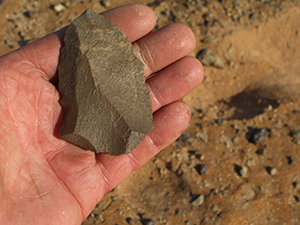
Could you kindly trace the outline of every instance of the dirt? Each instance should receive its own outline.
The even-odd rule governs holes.
[[[300,224],[300,73],[300,26],[300,1],[284,0],[234,0],[203,0],[173,1],[169,0],[109,1],[110,8],[129,3],[141,3],[149,5],[157,15],[157,28],[173,22],[181,22],[191,27],[196,34],[197,44],[192,56],[197,56],[200,50],[215,53],[201,59],[205,65],[205,78],[202,84],[184,99],[191,107],[193,114],[191,124],[183,135],[144,166],[135,172],[113,190],[107,194],[82,225],[103,224],[145,224],[149,225],[170,224]],[[1,16],[0,51],[1,55],[62,27],[78,16],[89,6],[99,12],[107,9],[98,0],[82,1],[62,1],[64,10],[55,13],[54,7],[59,1],[8,0],[0,5]]]

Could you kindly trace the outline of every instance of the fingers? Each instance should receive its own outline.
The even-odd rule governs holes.
[[[195,38],[194,34],[190,28],[185,25],[181,24],[171,24],[153,32],[133,43],[134,52],[139,59],[143,62],[145,66],[145,71],[144,69],[145,76],[149,76],[151,74],[160,70],[166,66],[187,55],[194,49],[195,45]]]
[[[127,5],[112,9],[107,11],[102,14],[105,18],[115,23],[129,38],[131,42],[133,42],[150,32],[154,28],[156,21],[155,15],[152,10],[148,7],[144,5],[136,4]]]
[[[203,78],[203,68],[199,60],[192,57],[185,57],[183,58],[160,71],[154,76],[150,78],[146,81],[147,86],[150,92],[150,96],[152,104],[152,108],[154,112],[161,107],[166,105],[173,101],[178,100],[182,98],[196,88],[201,82]]]
[[[105,192],[107,192],[113,188],[127,177],[131,173],[143,165],[154,156],[162,149],[167,146],[179,137],[179,136],[187,127],[189,123],[191,114],[188,106],[184,102],[178,101],[170,104],[164,107],[155,113],[153,118],[154,128],[138,147],[131,152],[131,153],[119,156],[111,156],[107,154],[97,154],[97,162],[102,172],[102,174],[106,183],[106,187]]]
[[[57,75],[57,69],[60,52],[63,45],[63,39],[66,28],[64,28],[56,32],[46,36],[19,49],[17,51],[10,54],[10,58],[14,60],[18,64],[23,61],[33,68],[38,68],[43,76],[48,80],[53,79],[53,77]],[[119,28],[125,32],[131,41],[135,41],[148,33],[152,30],[155,25],[155,16],[152,10],[148,7],[144,5],[133,4],[123,6],[104,12],[102,15],[116,24]],[[12,62],[8,62],[11,64]]]
[[[146,6],[134,4],[124,6],[110,10],[103,13],[106,18],[112,21],[126,33],[131,41],[136,41],[133,45],[135,53],[145,64],[145,76],[148,76],[152,73],[158,71],[177,60],[185,56],[191,52],[195,45],[195,37],[190,28],[182,24],[173,24],[153,32],[149,33],[153,28],[155,24],[155,16],[152,10]],[[34,74],[40,74],[46,79],[55,83],[56,79],[58,62],[61,48],[63,45],[63,39],[66,28],[61,29],[61,30],[46,36],[21,48],[15,52],[11,53],[9,58],[14,60],[18,65],[22,62],[27,65],[26,71],[31,71],[37,68],[39,72],[34,71]]]

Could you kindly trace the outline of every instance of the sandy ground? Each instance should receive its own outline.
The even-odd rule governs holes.
[[[198,56],[205,66],[205,79],[198,88],[184,99],[191,107],[193,114],[191,125],[179,139],[160,153],[142,168],[135,172],[103,198],[83,224],[87,225],[98,224],[141,224],[145,225],[172,224],[288,224],[300,224],[300,64],[300,5],[299,1],[285,0],[265,1],[243,0],[209,1],[191,0],[185,1],[153,0],[126,1],[128,0],[106,1],[106,7],[97,0],[84,1],[8,0],[0,4],[1,19],[0,50],[1,55],[62,27],[78,16],[88,7],[100,12],[110,8],[129,3],[141,3],[149,5],[155,12],[158,19],[156,28],[175,22],[181,22],[191,27],[197,36],[197,44],[192,56]],[[55,12],[55,5],[62,3],[62,10]]]

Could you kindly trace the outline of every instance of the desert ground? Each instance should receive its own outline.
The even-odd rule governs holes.
[[[58,29],[68,24],[77,17],[88,7],[100,12],[122,5],[132,3],[139,3],[147,5],[153,9],[157,17],[156,29],[171,23],[184,23],[194,31],[197,41],[196,47],[191,55],[196,57],[204,64],[205,76],[202,84],[182,100],[188,103],[192,111],[192,119],[189,127],[178,140],[162,151],[154,158],[107,194],[83,223],[83,225],[106,224],[169,225],[218,224],[259,224],[282,225],[300,224],[300,57],[300,0],[294,0],[165,0],[39,0],[0,0],[0,44],[0,55],[7,53]]]

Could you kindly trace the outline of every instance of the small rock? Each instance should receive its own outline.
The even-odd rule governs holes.
[[[149,219],[143,219],[145,220],[141,220],[142,225],[155,225],[155,222],[153,220]]]
[[[290,132],[290,136],[296,139],[299,139],[300,137],[300,130],[294,130]]]
[[[227,136],[223,134],[222,134],[220,138],[220,142],[225,143],[226,147],[231,147],[232,145],[232,140]]]
[[[258,149],[256,152],[256,154],[261,155],[265,154],[264,153],[264,149]]]
[[[64,117],[59,132],[59,137],[83,148],[91,150],[97,153],[104,152],[114,155],[118,155],[131,152],[145,137],[153,128],[151,102],[143,73],[144,67],[142,63],[134,54],[132,50],[132,46],[126,34],[119,29],[115,24],[93,10],[89,7],[81,16],[74,20],[66,31],[64,38],[65,46],[62,48],[58,67],[59,81],[58,88],[61,95],[60,103],[65,112]],[[85,71],[84,76],[81,71]],[[101,60],[97,59],[101,56]]]
[[[294,196],[297,203],[299,203],[300,201],[300,197],[298,196]]]
[[[199,159],[200,158],[201,160],[201,158],[203,155],[202,156],[199,150],[189,150],[188,152],[189,154],[194,156]]]
[[[201,140],[205,142],[209,141],[208,140],[208,134],[199,132],[198,131],[195,135],[196,138]]]
[[[171,10],[169,15],[168,18],[170,20],[174,22],[175,22],[177,16],[175,15],[177,15],[176,11]]]
[[[248,173],[248,168],[246,166],[242,166],[235,164],[234,165],[234,169],[237,174],[242,177],[246,178]]]
[[[130,217],[127,217],[126,220],[127,223],[130,224],[136,224],[137,221],[135,221],[137,220]]]
[[[269,132],[267,128],[258,128],[248,127],[248,132],[246,133],[246,137],[250,143],[258,144],[265,140],[269,135]]]
[[[193,136],[192,138],[191,135],[187,133],[183,133],[177,140],[177,141],[181,141],[189,143],[192,143],[194,139],[193,140]]]
[[[216,119],[215,122],[216,124],[221,125],[223,124],[224,120],[225,119]]]
[[[100,1],[101,5],[102,5],[107,8],[111,6],[111,1],[109,0],[102,0]]]
[[[22,14],[26,17],[29,18],[33,18],[36,14],[36,12],[34,11],[26,11]]]
[[[220,212],[220,214],[219,212],[217,216],[220,218],[222,217],[223,213],[224,212]]]
[[[213,66],[219,68],[224,68],[224,64],[222,59],[215,53],[208,49],[203,49],[199,51],[197,55],[198,60],[201,61],[202,64],[206,66]]]
[[[205,175],[206,174],[208,170],[207,165],[199,164],[198,164],[193,168],[195,168],[197,172],[201,175]]]
[[[247,167],[251,167],[256,165],[255,160],[254,160],[251,158],[246,161],[246,165]]]
[[[256,20],[258,19],[257,13],[254,12],[249,15],[249,19]]]
[[[220,208],[217,204],[213,204],[211,208],[212,213],[213,212],[216,212],[220,210]]]
[[[231,141],[235,144],[238,144],[240,142],[240,138],[237,136],[235,137],[233,137]]]
[[[276,167],[266,167],[267,172],[271,175],[274,176],[276,175],[278,171]]]
[[[241,170],[239,172],[240,176],[246,178],[248,173],[248,168],[246,166],[242,166]]]
[[[299,190],[300,188],[300,183],[298,182],[293,182],[292,184],[295,190]]]
[[[183,211],[182,209],[176,208],[175,211],[175,215],[181,215]]]
[[[57,4],[56,4],[53,6],[53,10],[57,13],[61,12],[61,11],[65,10],[65,6],[63,4],[59,3]]]
[[[300,130],[294,130],[292,131],[291,131],[289,135],[293,138],[293,142],[300,145]]]
[[[191,202],[192,205],[194,206],[198,206],[202,205],[205,199],[205,195],[199,195],[196,199]]]
[[[288,165],[292,165],[294,161],[293,157],[291,156],[287,156],[288,164]]]

